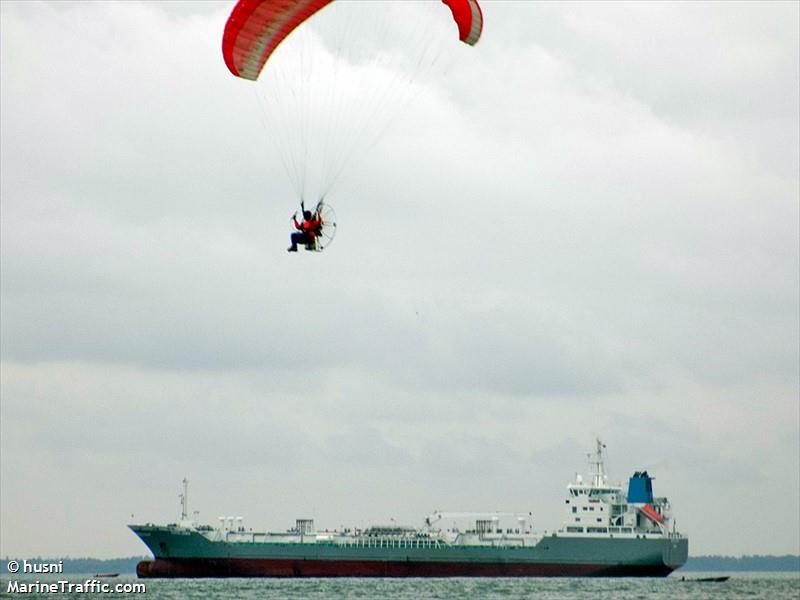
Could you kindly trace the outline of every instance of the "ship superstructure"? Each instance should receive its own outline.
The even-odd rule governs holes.
[[[605,471],[602,453],[604,446],[598,439],[595,454],[589,456],[590,472],[590,480],[588,484],[580,474],[576,475],[575,481],[567,486],[568,496],[566,500],[567,519],[561,534],[594,534],[623,536],[660,535],[670,536],[670,527],[675,528],[667,498],[654,498],[652,488],[652,479],[646,471],[636,471],[629,480],[627,494],[621,485],[610,485]]]
[[[242,517],[220,517],[218,526],[201,525],[188,515],[188,487],[184,479],[180,522],[167,525],[146,524],[129,526],[153,552],[154,560],[141,562],[136,569],[140,577],[166,577],[417,576],[664,576],[685,563],[688,551],[688,538],[676,532],[667,499],[652,496],[652,479],[646,471],[633,473],[626,493],[622,486],[608,483],[603,460],[603,445],[598,439],[595,452],[589,457],[590,471],[586,480],[580,475],[567,486],[566,523],[557,531],[537,533],[532,529],[530,515],[511,513],[452,513],[436,511],[419,527],[392,525],[319,531],[311,518],[296,519],[295,526],[284,532],[255,532],[244,527]]]

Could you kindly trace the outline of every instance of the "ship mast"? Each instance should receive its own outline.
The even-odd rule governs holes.
[[[185,476],[182,481],[182,493],[179,495],[181,503],[181,515],[180,520],[185,522],[188,518],[188,481]]]
[[[596,450],[593,456],[588,454],[588,460],[590,467],[590,473],[592,476],[592,485],[595,487],[601,487],[606,485],[607,481],[607,476],[605,472],[603,458],[603,448],[606,447],[598,437],[596,440]]]

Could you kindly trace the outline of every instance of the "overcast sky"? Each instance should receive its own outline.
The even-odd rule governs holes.
[[[313,517],[322,528],[396,521],[417,525],[432,509],[532,511],[538,530],[561,526],[565,486],[585,464],[597,435],[608,445],[607,468],[616,482],[643,468],[655,476],[655,491],[672,499],[678,529],[690,536],[690,554],[800,553],[800,312],[798,3],[484,3],[485,29],[478,46],[460,48],[442,77],[422,77],[408,107],[371,147],[362,147],[330,197],[340,223],[335,244],[321,254],[287,254],[289,222],[297,201],[250,83],[230,76],[219,43],[232,2],[1,2],[1,319],[0,555],[127,556],[147,552],[126,523],[175,521],[182,477],[190,479],[190,508],[211,524],[220,515],[243,515],[247,527],[285,530],[298,517]]]

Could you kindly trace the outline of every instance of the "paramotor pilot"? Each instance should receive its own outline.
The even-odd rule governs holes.
[[[317,238],[321,233],[322,225],[322,221],[318,210],[312,211],[303,208],[303,221],[298,222],[296,212],[292,219],[296,231],[291,234],[291,246],[286,250],[290,252],[296,252],[298,243],[305,245],[307,250],[315,250]]]

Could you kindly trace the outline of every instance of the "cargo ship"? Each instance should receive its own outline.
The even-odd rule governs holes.
[[[293,527],[283,532],[256,532],[245,528],[241,517],[220,517],[218,526],[202,525],[188,514],[188,486],[184,478],[180,521],[170,524],[130,524],[130,528],[155,556],[136,565],[139,578],[256,577],[524,577],[620,576],[663,577],[687,562],[688,538],[676,531],[668,499],[653,496],[652,477],[645,471],[636,471],[628,480],[627,491],[622,484],[609,484],[603,463],[603,445],[598,439],[594,453],[589,454],[589,472],[585,478],[579,474],[567,487],[565,524],[557,531],[536,533],[532,528],[530,515],[509,513],[460,513],[434,512],[418,527],[387,525],[325,531],[315,528],[313,519],[297,519]]]

